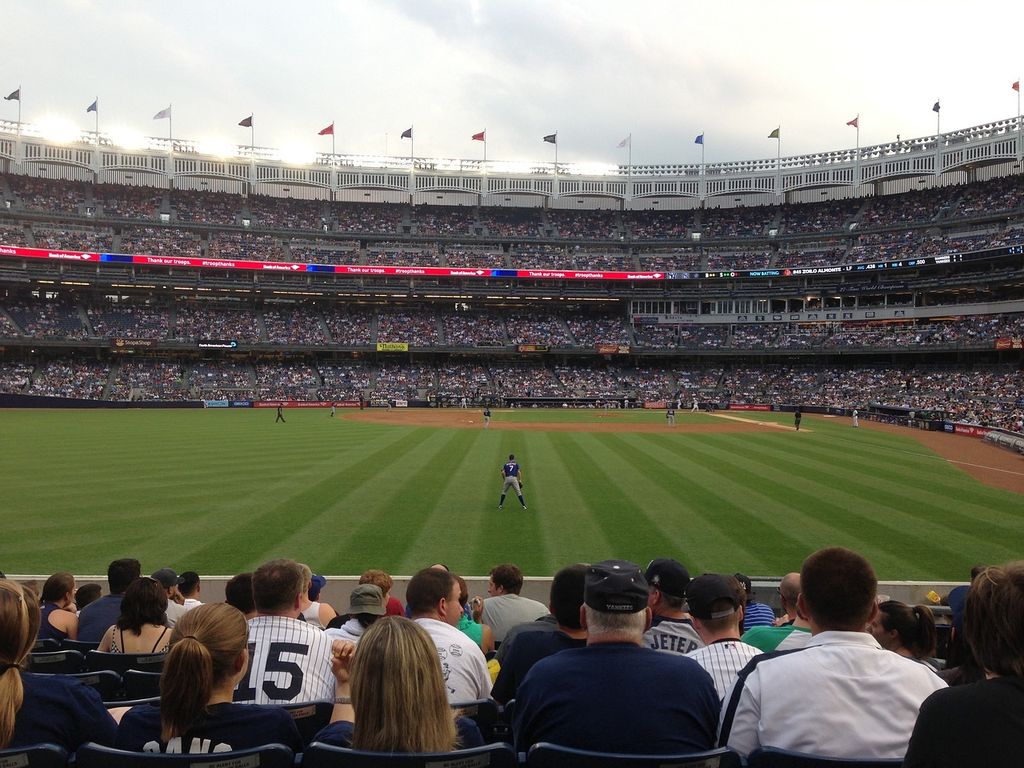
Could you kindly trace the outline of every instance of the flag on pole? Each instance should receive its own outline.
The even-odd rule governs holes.
[[[98,112],[98,98],[90,105],[89,105],[86,111],[87,113],[92,112]]]
[[[411,127],[403,131],[400,138],[404,139],[406,138],[413,139],[413,128]]]
[[[781,133],[781,126],[775,129],[769,134],[768,138],[773,139],[781,139],[780,131]]]
[[[934,104],[931,110],[939,114],[940,110],[940,102],[938,99]]]
[[[253,127],[253,115],[250,115],[239,122],[238,125],[241,127],[249,127],[249,128]]]
[[[478,141],[486,141],[486,131],[482,131],[472,135],[471,140]]]
[[[20,101],[20,87],[9,95],[5,97],[4,96],[5,100],[16,100]]]
[[[1015,91],[1020,92],[1020,81],[1018,80],[1013,83],[1011,87]],[[15,94],[19,93],[16,90]],[[12,97],[7,97],[10,98]]]
[[[697,135],[694,141],[695,144],[699,145],[703,145],[704,143],[704,134],[702,133],[698,135]]]
[[[847,122],[846,125],[857,128],[859,127],[859,115],[853,119]]]
[[[170,105],[169,107],[160,111],[154,115],[153,120],[170,119],[172,115],[172,108]]]
[[[618,148],[624,148],[631,145],[631,134],[618,143]]]
[[[323,136],[329,135],[334,136],[334,121],[330,125],[324,128],[318,132],[318,135]]]
[[[555,144],[557,145],[557,131],[556,133],[544,136],[542,140],[545,142]]]

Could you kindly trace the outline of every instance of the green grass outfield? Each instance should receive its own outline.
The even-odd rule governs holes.
[[[1024,496],[983,486],[907,436],[849,427],[848,420],[805,417],[805,431],[765,430],[751,433],[707,434],[440,429],[331,419],[322,409],[286,410],[287,424],[275,424],[273,409],[272,410],[0,411],[0,569],[9,573],[102,573],[113,557],[138,556],[147,572],[166,564],[210,574],[238,573],[276,555],[300,558],[322,574],[353,574],[371,566],[406,575],[439,560],[468,575],[485,574],[495,562],[516,561],[528,575],[549,575],[566,563],[620,557],[643,563],[656,556],[675,556],[695,572],[740,570],[755,575],[779,575],[797,568],[808,552],[825,545],[846,545],[867,554],[883,579],[963,579],[972,564],[1024,557]],[[495,422],[593,420],[664,424],[664,412],[525,411],[495,412]],[[499,466],[514,451],[524,467],[528,512],[511,499],[498,512]],[[680,423],[715,422],[715,417],[680,413]],[[791,416],[743,413],[739,416],[791,423]]]

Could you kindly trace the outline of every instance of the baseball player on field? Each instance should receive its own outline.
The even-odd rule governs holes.
[[[523,509],[528,509],[522,493],[522,488],[523,474],[520,466],[515,460],[514,454],[510,454],[508,460],[501,468],[501,475],[503,479],[503,486],[498,508],[502,509],[505,498],[510,486],[514,490]]]

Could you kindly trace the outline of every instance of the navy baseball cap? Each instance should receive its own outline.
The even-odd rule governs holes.
[[[649,585],[672,597],[685,598],[686,588],[690,581],[690,576],[687,569],[679,562],[670,558],[659,558],[651,561],[644,574]]]
[[[169,589],[182,583],[182,579],[172,568],[166,567],[157,570],[151,574],[151,578],[159,582],[165,589]]]
[[[743,605],[743,587],[734,576],[709,573],[695,577],[689,584],[686,591],[686,596],[690,614],[696,618],[704,620],[720,619],[733,614]],[[729,601],[733,607],[727,609],[713,610],[714,604],[720,601]]]
[[[635,613],[646,608],[648,604],[649,586],[639,566],[632,562],[621,560],[607,560],[589,566],[585,575],[584,592],[584,603],[595,610],[606,613]]]

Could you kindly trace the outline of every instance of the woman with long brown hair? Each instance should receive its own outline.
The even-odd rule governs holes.
[[[54,743],[73,753],[85,741],[113,744],[115,724],[96,692],[74,680],[61,676],[41,676],[23,672],[21,668],[35,643],[40,621],[38,598],[33,592],[12,581],[0,579],[0,749],[42,743]]]
[[[271,743],[282,743],[297,752],[302,750],[302,741],[291,716],[281,707],[232,703],[233,689],[248,669],[247,624],[243,614],[231,605],[211,602],[192,609],[176,622],[171,639],[171,646],[160,678],[160,705],[140,705],[128,710],[121,719],[117,734],[117,747],[137,751],[197,754],[244,749]]]
[[[159,582],[150,577],[141,577],[131,582],[125,591],[121,605],[121,613],[116,624],[108,629],[99,643],[98,650],[115,653],[161,653],[168,650],[170,638],[170,629],[166,624],[167,591]]]
[[[335,655],[332,665],[337,681],[337,698],[331,724],[318,733],[315,740],[334,745],[375,752],[444,752],[483,745],[483,739],[473,720],[461,717],[450,707],[437,649],[427,632],[416,623],[403,617],[385,617],[378,620],[366,630],[354,652]]]

